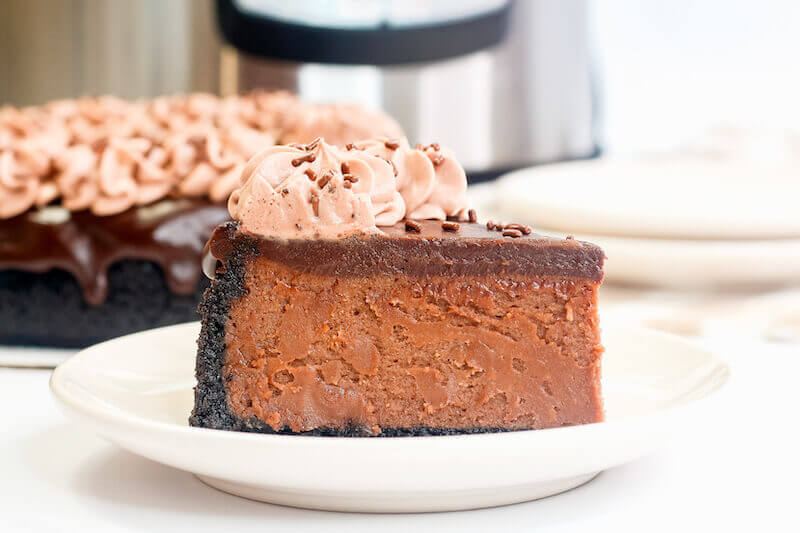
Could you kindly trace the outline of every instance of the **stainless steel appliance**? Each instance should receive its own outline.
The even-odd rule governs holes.
[[[202,91],[217,92],[219,80],[219,43],[215,21],[215,5],[212,0],[139,0],[132,2],[113,0],[1,0],[0,5],[0,104],[20,106],[41,104],[54,99],[110,94],[125,98],[145,98],[180,92]]]
[[[222,35],[229,45],[223,52],[221,86],[224,93],[259,88],[286,88],[311,101],[355,102],[387,111],[401,122],[412,141],[438,141],[453,148],[475,182],[507,170],[535,163],[589,157],[598,152],[596,103],[585,0],[450,0],[424,1],[396,0],[307,0],[299,3],[282,0],[217,0],[217,16]]]

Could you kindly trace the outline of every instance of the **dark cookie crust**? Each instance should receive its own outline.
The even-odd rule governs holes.
[[[202,318],[196,365],[195,405],[189,420],[190,425],[214,429],[245,431],[260,431],[259,425],[237,417],[229,410],[222,374],[225,346],[225,327],[231,302],[244,294],[243,282],[244,276],[244,254],[239,250],[234,250],[228,258],[226,270],[221,273],[218,269],[217,276],[205,293],[198,309]]]
[[[209,282],[202,278],[193,293],[180,295],[173,292],[168,288],[162,269],[153,262],[142,260],[121,260],[110,267],[108,275],[108,297],[101,305],[93,306],[86,302],[81,288],[73,275],[57,268],[44,273],[29,272],[18,270],[0,270],[0,344],[50,346],[80,348],[126,334],[147,329],[197,320],[196,304]]]

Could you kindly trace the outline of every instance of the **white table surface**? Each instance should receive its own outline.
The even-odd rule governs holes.
[[[713,342],[705,341],[733,366],[733,381],[712,402],[713,418],[703,421],[689,434],[678,436],[658,453],[606,472],[586,485],[566,493],[539,501],[477,511],[420,515],[366,515],[307,511],[248,501],[209,489],[191,475],[127,453],[78,427],[62,416],[48,390],[49,370],[0,368],[0,417],[3,429],[0,438],[0,531],[80,531],[84,532],[153,531],[221,532],[234,530],[295,531],[345,530],[350,531],[405,531],[409,530],[468,531],[538,530],[549,531],[586,530],[587,526],[604,531],[721,531],[750,525],[754,531],[798,531],[797,484],[800,469],[797,409],[800,405],[797,382],[800,371],[800,345],[718,338]]]

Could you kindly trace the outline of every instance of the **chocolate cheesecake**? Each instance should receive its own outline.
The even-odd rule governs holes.
[[[29,108],[0,107],[0,344],[18,344],[80,347],[135,331],[197,319],[196,307],[208,283],[200,271],[202,248],[216,226],[230,218],[225,202],[237,185],[247,161],[258,151],[279,142],[312,140],[315,128],[343,145],[363,136],[365,131],[392,136],[403,135],[398,125],[386,115],[354,107],[303,103],[291,94],[280,92],[255,92],[247,95],[224,98],[199,94],[130,102],[108,97],[61,101]]]
[[[410,147],[406,142],[381,139],[358,143],[343,151],[319,141],[306,146],[274,147],[253,158],[228,203],[234,221],[218,226],[207,246],[203,269],[213,279],[201,305],[202,325],[197,358],[197,384],[191,425],[209,428],[255,432],[342,436],[434,435],[546,428],[602,421],[603,412],[600,388],[601,348],[596,304],[597,290],[602,280],[604,254],[591,243],[537,236],[525,225],[476,222],[476,213],[466,208],[464,173],[449,151],[436,145]]]

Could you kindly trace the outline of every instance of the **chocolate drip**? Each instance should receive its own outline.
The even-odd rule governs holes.
[[[201,255],[206,241],[217,225],[229,219],[227,208],[204,200],[163,200],[148,206],[137,207],[113,216],[99,217],[87,212],[70,213],[58,207],[52,207],[0,221],[0,270],[19,270],[31,272],[44,272],[54,269],[63,269],[75,276],[83,291],[85,300],[92,305],[100,305],[106,299],[108,291],[107,272],[112,264],[123,259],[142,259],[154,262],[162,268],[170,290],[178,294],[189,294],[194,291],[201,275]]]

